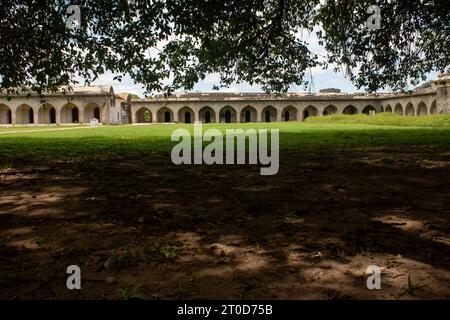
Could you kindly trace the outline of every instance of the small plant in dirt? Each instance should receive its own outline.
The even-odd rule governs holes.
[[[301,221],[298,215],[295,211],[289,211],[284,215],[283,222],[293,224],[298,222]]]
[[[426,287],[428,287],[428,284],[413,284],[413,282],[410,275],[408,275],[408,280],[407,287],[400,295],[400,296],[407,295],[407,294],[413,296],[416,294],[416,291],[420,290]]]
[[[178,255],[178,254],[175,247],[167,246],[160,248],[160,252],[165,258],[170,259],[175,259]]]
[[[82,243],[78,245],[71,249],[70,250],[70,254],[76,256],[83,256],[88,254],[90,250],[90,247],[84,243]]]
[[[346,260],[346,253],[344,248],[338,245],[331,244],[326,246],[327,248],[330,252],[330,256],[334,256],[337,259],[343,261],[341,260]]]
[[[127,267],[134,266],[136,265],[139,258],[137,253],[128,249],[124,250],[126,251],[119,252],[115,252],[111,257],[110,256],[104,264],[104,267],[109,270],[120,270]]]
[[[343,192],[349,189],[350,185],[349,183],[344,181],[336,180],[334,183],[334,188],[338,191]]]
[[[149,245],[147,245],[144,249],[144,253],[148,255],[157,256],[163,257],[167,259],[174,259],[178,257],[179,256],[177,251],[176,248],[167,244],[163,241],[162,240],[158,240]]]
[[[295,212],[296,211],[288,211],[285,215],[285,219],[296,219],[297,217],[297,216]]]
[[[123,288],[118,289],[120,290],[119,291],[123,300],[146,300],[148,299],[146,295],[140,291],[141,284],[134,286],[131,285]]]
[[[42,246],[44,243],[45,245],[46,240],[42,237],[41,236],[37,236],[34,240],[34,241],[37,245]]]

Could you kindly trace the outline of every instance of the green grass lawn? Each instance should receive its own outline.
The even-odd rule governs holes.
[[[402,299],[410,275],[414,282],[428,285],[415,293],[417,298],[450,298],[450,231],[450,128],[447,123],[448,116],[431,116],[424,119],[384,115],[317,118],[303,122],[243,124],[208,124],[203,128],[263,128],[280,130],[280,163],[278,175],[260,176],[260,165],[173,165],[169,156],[175,143],[170,140],[171,133],[178,128],[193,130],[193,125],[131,125],[35,132],[0,134],[0,299],[22,298],[33,299],[121,299],[120,290],[137,287],[141,295],[153,299],[341,299]],[[364,269],[371,264],[386,267],[383,277],[383,290],[366,290]],[[65,285],[65,266],[76,263],[83,271],[83,290],[68,291]]]
[[[422,127],[450,127],[450,114],[444,115],[428,115],[415,117],[409,116],[401,116],[394,113],[381,113],[374,116],[369,116],[364,114],[354,115],[335,115],[329,116],[311,117],[306,120],[309,123],[334,123],[357,124],[379,125],[396,126],[404,126],[409,127],[413,126]]]
[[[19,159],[27,159],[31,161],[46,158],[79,156],[88,158],[105,157],[110,155],[114,158],[132,155],[148,155],[163,154],[167,156],[175,143],[170,140],[171,133],[178,128],[186,128],[193,131],[193,126],[188,124],[167,125],[163,124],[144,126],[109,126],[68,130],[36,132],[27,132],[28,128],[21,133],[5,134],[0,134],[0,163],[8,162]],[[381,115],[376,117],[362,116],[355,116],[317,117],[305,122],[273,123],[243,124],[213,124],[203,125],[204,130],[217,127],[224,132],[229,128],[280,129],[280,150],[312,151],[318,148],[328,147],[333,148],[345,148],[387,146],[409,146],[426,145],[432,147],[448,147],[450,143],[450,127],[427,127],[406,126],[407,120],[412,125],[417,125],[417,118],[399,117],[403,122],[402,126],[386,125],[370,125],[362,123],[342,123],[349,119],[353,122],[357,122],[361,119],[374,119],[373,123],[392,118],[389,116]],[[436,124],[440,126],[446,117],[433,117]],[[16,130],[15,127],[7,130]]]

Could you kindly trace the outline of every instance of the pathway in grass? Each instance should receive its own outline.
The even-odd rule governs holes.
[[[73,126],[61,127],[57,127],[51,126],[53,127],[11,127],[5,128],[7,127],[0,128],[0,135],[3,134],[8,134],[29,133],[44,132],[61,131],[70,130],[83,129],[90,128],[94,128],[90,126]],[[100,127],[95,127],[97,128],[101,127],[99,126]]]
[[[173,166],[170,161],[170,134],[174,128],[191,126],[129,126],[55,132],[22,133],[0,137],[0,298],[122,298],[119,289],[140,286],[138,291],[150,299],[207,298],[319,298],[323,299],[368,298],[450,298],[450,129],[380,127],[359,125],[275,124],[266,125],[280,128],[280,170],[277,176],[259,176],[259,166]],[[82,268],[83,290],[66,290],[66,266],[78,264]],[[371,263],[382,267],[382,290],[367,290],[365,270]],[[408,286],[408,276],[415,284],[426,285],[412,294],[401,295]],[[247,127],[266,127],[264,123]],[[237,123],[223,128],[243,126]]]

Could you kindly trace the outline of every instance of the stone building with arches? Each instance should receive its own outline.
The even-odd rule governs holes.
[[[386,93],[375,95],[360,93],[353,94],[337,92],[271,94],[257,93],[194,93],[176,94],[168,97],[160,96],[142,99],[133,99],[114,94],[113,88],[108,86],[75,87],[66,93],[53,93],[42,96],[21,94],[10,97],[0,93],[0,125],[45,125],[88,124],[93,118],[104,124],[119,124],[124,122],[124,112],[128,114],[125,119],[131,118],[131,123],[192,123],[197,120],[206,123],[236,123],[259,122],[300,121],[313,116],[326,116],[336,114],[372,114],[382,112],[391,112],[406,116],[417,116],[450,113],[450,73],[440,75],[431,88],[400,94],[390,94]]]
[[[309,117],[316,116],[324,116],[336,114],[373,114],[381,112],[394,112],[400,115],[411,116],[418,116],[430,114],[450,113],[449,99],[450,79],[450,74],[442,74],[431,88],[402,94],[385,94],[372,95],[361,93],[352,94],[336,92],[317,93],[313,94],[301,93],[291,93],[276,95],[257,93],[194,93],[176,94],[169,97],[157,96],[151,98],[131,100],[131,113],[132,123],[191,123],[198,120],[204,123],[236,123],[257,122],[302,121]]]
[[[41,96],[34,93],[21,93],[8,96],[6,93],[0,93],[0,125],[53,125],[76,124],[89,124],[92,119],[97,119],[99,123],[110,124],[121,124],[121,115],[120,99],[116,99],[112,86],[91,86],[89,87],[75,87],[65,93],[48,93]]]

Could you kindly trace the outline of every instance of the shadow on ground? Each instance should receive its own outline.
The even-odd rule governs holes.
[[[10,159],[11,165],[1,170],[0,201],[0,298],[116,299],[125,297],[119,290],[128,287],[151,299],[241,298],[252,299],[355,299],[450,298],[450,165],[448,148],[430,150],[426,147],[335,147],[325,146],[314,151],[291,148],[282,150],[279,175],[260,177],[258,166],[174,166],[169,163],[168,152],[151,152],[139,157],[135,153],[96,157],[95,161],[85,158],[37,160],[30,164],[21,158]],[[66,266],[79,265],[82,271],[82,291],[69,291],[66,287]],[[365,269],[373,264],[382,267],[382,290],[367,290]],[[403,295],[409,275],[415,284],[427,286]]]

